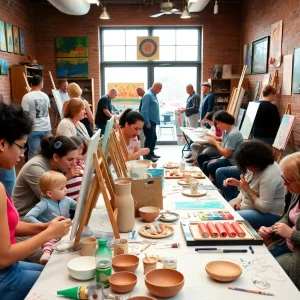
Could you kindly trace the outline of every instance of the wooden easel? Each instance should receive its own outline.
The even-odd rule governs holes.
[[[57,109],[54,113],[53,111],[54,123],[54,125],[55,131],[57,127],[59,122],[60,122],[60,117],[58,112]],[[57,90],[53,79],[51,71],[49,71],[49,76],[54,90]]]
[[[98,200],[99,194],[102,193],[108,214],[112,227],[115,239],[119,239],[120,237],[119,231],[116,223],[118,212],[117,208],[113,209],[113,204],[115,197],[112,180],[109,175],[108,166],[103,153],[99,146],[97,152],[93,154],[93,162],[96,174],[93,179],[92,183],[85,205],[80,221],[80,224],[77,230],[74,244],[73,249],[76,250],[78,246],[80,239],[84,226],[88,225],[92,212],[95,207]]]
[[[23,75],[25,82],[26,87],[25,87],[27,91],[28,92],[32,91],[31,90],[30,86],[28,82],[28,80],[24,72],[23,71]]]
[[[121,150],[123,157],[128,157],[128,153],[124,137],[121,129],[118,124],[115,123],[115,129],[118,134],[119,138],[119,145],[120,143]]]

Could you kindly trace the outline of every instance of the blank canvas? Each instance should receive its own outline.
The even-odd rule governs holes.
[[[253,125],[260,103],[256,102],[249,102],[249,103],[243,123],[240,131],[243,136],[244,139],[249,139],[249,138]]]
[[[282,95],[291,95],[292,78],[293,62],[293,54],[288,54],[290,55],[285,55],[283,58],[283,71],[282,90]]]

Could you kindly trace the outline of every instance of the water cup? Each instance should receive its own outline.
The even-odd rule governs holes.
[[[197,194],[198,192],[198,181],[196,180],[191,180],[190,183],[190,190],[191,194]]]
[[[128,243],[127,239],[117,239],[116,241],[115,239],[114,246],[114,256],[115,256],[123,254],[128,254]]]
[[[144,270],[144,274],[145,274],[150,271],[153,270],[157,269],[156,268],[157,263],[158,259],[155,257],[151,256],[150,258],[149,256],[147,260],[147,257],[144,257],[143,260]]]
[[[80,242],[81,246],[80,255],[85,256],[94,256],[96,251],[97,245],[97,240],[95,237],[91,236],[92,237],[86,237],[81,239]]]

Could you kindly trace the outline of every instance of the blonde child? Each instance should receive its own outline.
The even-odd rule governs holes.
[[[57,216],[62,216],[69,219],[69,213],[70,209],[75,209],[77,202],[70,198],[66,197],[67,191],[66,186],[67,180],[65,176],[61,173],[54,171],[48,171],[40,176],[39,183],[39,187],[41,191],[43,196],[38,204],[37,204],[25,215],[24,220],[25,222],[34,223],[45,223],[50,222]],[[52,239],[43,245],[42,255],[40,259],[40,264],[46,264],[48,261],[52,252],[52,247],[59,239]]]

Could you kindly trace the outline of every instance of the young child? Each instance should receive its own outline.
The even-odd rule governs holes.
[[[67,191],[66,186],[67,180],[65,176],[61,173],[53,171],[48,171],[40,176],[39,183],[39,187],[43,196],[40,202],[27,213],[24,218],[24,222],[35,223],[46,223],[51,221],[57,216],[62,216],[69,219],[69,211],[76,208],[77,202],[70,198],[66,196]],[[42,255],[40,259],[40,264],[46,264],[48,261],[52,252],[52,246],[59,240],[54,239],[49,241],[43,245]]]

